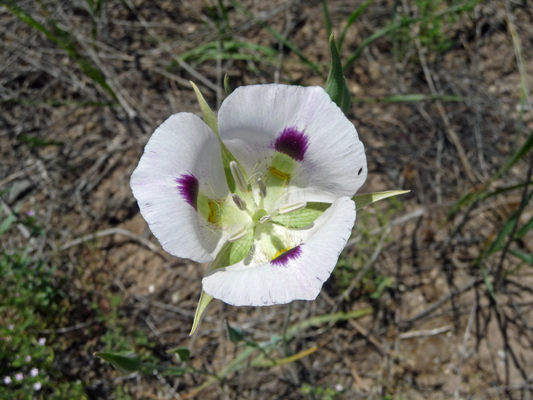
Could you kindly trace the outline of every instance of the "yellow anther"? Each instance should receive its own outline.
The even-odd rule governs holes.
[[[215,223],[216,219],[216,214],[215,203],[211,201],[208,202],[209,210],[209,214],[207,220],[211,223]]]
[[[270,171],[271,174],[278,178],[282,180],[288,180],[290,179],[290,175],[283,172],[273,167],[271,167],[269,171]]]

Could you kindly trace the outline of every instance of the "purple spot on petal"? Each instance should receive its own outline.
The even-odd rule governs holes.
[[[279,266],[287,267],[288,262],[295,259],[299,258],[302,252],[301,248],[301,244],[283,253],[277,257],[272,260],[271,263],[272,265]]]
[[[186,202],[197,210],[197,199],[199,191],[199,183],[196,177],[190,174],[184,174],[174,180],[178,185],[178,190],[180,194]]]
[[[302,130],[301,132],[295,127],[288,127],[283,130],[280,136],[276,140],[274,146],[275,150],[282,153],[287,155],[297,161],[302,161],[307,150],[308,146],[308,138]]]

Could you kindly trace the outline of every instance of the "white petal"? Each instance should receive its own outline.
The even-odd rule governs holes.
[[[228,195],[229,191],[225,179],[219,141],[211,129],[197,116],[187,113],[180,113],[172,116],[158,127],[146,145],[144,153],[132,175],[131,186],[134,195],[138,202],[141,213],[164,249],[172,255],[201,262],[211,261],[222,244],[221,233],[206,223],[198,214],[191,200],[184,191],[184,181],[197,179],[199,191],[209,198],[218,199]]]
[[[267,165],[275,153],[276,142],[287,128],[305,136],[305,142],[300,143],[300,148],[296,148],[293,158],[298,161],[298,170],[291,178],[292,190],[305,192],[305,194],[294,193],[289,201],[316,201],[333,202],[337,197],[347,196],[352,197],[365,181],[367,174],[367,163],[363,144],[359,139],[355,128],[336,104],[332,102],[328,94],[321,87],[302,87],[272,84],[239,87],[223,103],[218,114],[220,136],[229,149],[244,167],[249,175],[256,169],[258,160],[263,160]]]
[[[316,220],[313,227],[300,233],[304,241],[299,245],[297,255],[293,257],[288,257],[282,262],[272,261],[262,265],[246,264],[246,260],[231,266],[215,270],[206,276],[202,282],[204,291],[210,295],[229,304],[240,306],[246,305],[253,306],[262,306],[288,303],[294,300],[312,300],[317,297],[323,284],[327,280],[334,268],[341,252],[350,236],[355,218],[355,204],[346,196],[335,201],[331,207],[320,217]]]

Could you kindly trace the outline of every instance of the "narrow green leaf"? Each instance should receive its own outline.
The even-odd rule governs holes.
[[[197,327],[202,315],[206,308],[213,298],[213,297],[209,295],[202,290],[199,302],[196,311],[192,327],[190,334],[191,337],[193,333],[194,333]]]
[[[253,360],[249,359],[258,351],[257,346],[247,346],[239,353],[220,371],[216,373],[216,376],[212,377],[202,384],[186,394],[189,397],[196,396],[200,392],[206,388],[216,383],[233,372],[240,370],[249,366],[258,360],[264,358],[264,351],[277,348],[281,338],[278,336],[272,336],[271,340],[267,342],[261,342],[257,344],[263,351]],[[332,324],[341,321],[346,321],[352,319],[358,319],[373,313],[372,307],[353,311],[347,313],[341,312],[316,316],[306,320],[300,321],[288,328],[285,336],[287,341],[299,333],[313,327],[319,327],[328,324]]]
[[[338,43],[338,48],[340,52],[347,32],[347,31],[352,24],[356,21],[359,16],[374,0],[367,0],[367,1],[357,8],[348,18],[347,23],[342,32],[340,39]]]
[[[16,219],[16,215],[13,211],[13,213],[9,214],[2,222],[0,225],[0,237],[9,229],[12,224]],[[0,218],[1,216],[1,212],[2,210],[0,208]]]
[[[24,143],[30,148],[44,147],[56,145],[54,146],[63,146],[65,142],[51,140],[47,140],[36,136],[31,136],[21,135],[17,137],[18,140]]]
[[[142,367],[142,363],[141,359],[134,354],[125,354],[127,355],[116,353],[105,353],[95,352],[93,355],[97,356],[105,361],[110,363],[117,369],[122,372],[127,374],[132,373],[138,370]]]
[[[464,6],[464,4],[457,4],[435,14],[424,17],[419,18],[407,19],[397,23],[392,23],[385,27],[375,32],[364,40],[360,46],[349,57],[344,65],[343,70],[348,69],[353,63],[362,53],[365,47],[367,47],[369,44],[378,39],[397,29],[408,26],[414,23],[428,21],[436,17],[446,14],[455,12],[461,10]]]
[[[178,376],[186,374],[188,371],[188,369],[186,368],[164,368],[166,369],[162,369],[162,375],[167,376]]]
[[[408,193],[411,192],[408,190],[397,190],[395,191],[377,192],[366,194],[355,195],[352,199],[356,204],[357,211],[371,204],[384,199]]]
[[[172,354],[176,354],[181,362],[185,362],[189,360],[190,356],[190,352],[189,348],[180,346],[166,351],[167,353]]]
[[[526,184],[526,182],[518,184],[509,186],[501,187],[490,192],[488,192],[484,194],[479,197],[480,200],[485,200],[489,198],[515,190],[523,188]],[[529,181],[531,182],[527,183],[529,185],[533,184],[533,181]]]
[[[223,165],[228,187],[233,194],[235,191],[236,185],[229,165],[231,161],[237,162],[233,155],[225,145],[221,139],[218,132],[218,123],[215,115],[205,100],[202,94],[196,85],[191,80],[191,84],[196,94],[205,122],[213,131],[218,137],[221,148]]]
[[[513,230],[515,225],[517,222],[518,211],[513,212],[499,232],[495,240],[491,244],[487,253],[488,256],[494,253],[503,249],[505,245],[505,240]]]
[[[533,254],[529,254],[513,249],[509,249],[509,252],[528,264],[533,265]]]
[[[458,102],[465,101],[465,98],[459,96],[437,95],[413,94],[409,94],[405,95],[395,95],[382,98],[352,98],[352,101],[359,103],[372,104],[384,102],[385,103],[413,102],[423,101],[430,100],[437,100],[454,102]]]
[[[281,214],[276,216],[272,218],[272,222],[292,229],[302,228],[307,226],[314,222],[317,218],[325,212],[331,205],[330,203],[319,203],[309,202],[304,209],[292,212],[285,214]]]
[[[533,216],[527,223],[518,230],[515,236],[515,238],[519,239],[523,237],[532,229],[533,229]]]
[[[232,343],[236,344],[243,340],[244,339],[244,335],[241,329],[237,328],[238,327],[233,327],[229,324],[227,320],[225,320],[225,325],[226,329],[227,337]]]
[[[331,62],[330,71],[325,86],[325,90],[333,101],[341,108],[346,116],[350,110],[351,98],[347,82],[344,76],[339,53],[335,44],[334,36],[332,33],[329,38],[329,43],[331,58]]]
[[[277,39],[292,51],[299,57],[303,64],[307,65],[310,68],[321,77],[324,77],[317,65],[312,62],[293,44],[281,34],[270,26],[270,25],[263,21],[255,18],[255,16],[251,13],[236,0],[230,0],[234,7],[256,23],[263,27]]]
[[[524,143],[513,155],[502,168],[478,189],[469,192],[464,195],[451,207],[450,214],[452,216],[459,211],[462,207],[467,206],[483,196],[483,194],[487,191],[491,184],[501,177],[505,173],[530,151],[533,149],[533,129]]]
[[[483,279],[489,293],[496,304],[498,304],[498,301],[494,287],[490,279],[488,271],[484,264],[481,265],[481,270],[483,277]]]
[[[235,264],[243,260],[250,252],[253,242],[253,232],[249,232],[247,235],[235,242],[226,242],[217,255],[215,259],[209,266],[208,273],[217,269],[220,268]],[[190,335],[192,335],[196,329],[202,314],[207,306],[213,298],[202,290],[202,292],[195,315],[192,329]]]
[[[325,24],[327,37],[329,38],[331,34],[331,21],[328,8],[328,0],[323,0],[323,5]]]
[[[503,173],[507,172],[513,165],[526,155],[529,151],[533,149],[533,129],[524,143],[518,150],[509,160],[505,165],[503,168],[503,172],[499,174],[501,175]]]
[[[229,82],[229,78],[227,74],[226,74],[224,78],[224,85],[226,93],[229,96],[231,93],[232,92],[231,89]]]
[[[229,40],[221,42],[215,41],[209,42],[198,46],[180,55],[183,61],[193,62],[199,64],[211,60],[215,60],[219,58],[224,59],[236,59],[253,60],[258,62],[270,64],[276,61],[277,51],[269,47],[246,42]],[[179,65],[176,60],[172,60],[165,70],[171,70]]]
[[[487,256],[501,250],[505,247],[505,239],[510,235],[518,221],[518,219],[521,210],[516,210],[511,214],[506,222],[502,228],[499,232],[496,238],[491,244],[487,252]],[[527,206],[533,194],[530,194],[525,200],[524,208]]]
[[[25,23],[43,34],[57,45],[65,50],[73,60],[77,62],[87,76],[96,82],[116,100],[117,99],[115,93],[107,83],[99,70],[77,51],[75,44],[70,38],[67,32],[58,27],[54,20],[50,20],[49,22],[55,30],[55,33],[48,29],[33,18],[32,16],[22,9],[12,1],[8,0],[1,0],[0,4],[2,4],[14,15]]]

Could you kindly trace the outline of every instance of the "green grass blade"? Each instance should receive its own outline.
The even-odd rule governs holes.
[[[515,237],[515,238],[519,239],[525,236],[529,231],[533,229],[533,216],[525,225],[516,232]]]
[[[530,151],[533,149],[533,129],[525,142],[515,154],[511,158],[504,166],[498,177],[507,171]]]
[[[11,98],[5,99],[0,99],[0,103],[28,105],[45,106],[59,107],[60,106],[76,106],[95,107],[99,107],[116,106],[117,103],[106,102],[90,101],[61,100],[30,100]]]
[[[450,13],[456,12],[460,10],[464,7],[464,4],[457,4],[433,15],[425,17],[411,19],[407,19],[396,23],[392,23],[385,27],[375,32],[370,36],[366,38],[363,42],[349,57],[344,65],[343,69],[345,70],[349,68],[353,63],[361,54],[363,52],[364,48],[374,41],[396,30],[410,25],[414,23],[427,21],[439,16]]]
[[[462,196],[451,208],[450,215],[453,216],[463,207],[471,204],[482,196],[493,182],[498,179],[527,154],[533,149],[533,130],[532,130],[525,142],[500,170],[494,175],[480,188],[474,191],[469,192]]]
[[[526,185],[526,181],[522,183],[505,187],[499,188],[493,191],[486,193],[479,197],[479,200],[483,200],[502,194],[515,190],[522,188]],[[533,181],[531,181],[527,184],[529,185],[533,184]]]
[[[509,249],[509,252],[523,261],[531,265],[533,265],[533,254],[530,254],[524,253],[520,251],[512,249]]]
[[[250,60],[263,63],[268,62],[273,62],[277,53],[275,50],[269,47],[251,43],[236,41],[224,41],[220,50],[218,46],[218,42],[214,41],[203,44],[181,54],[181,59],[187,62],[193,62],[199,64],[208,60],[224,59],[245,60]],[[176,60],[172,60],[166,69],[168,71],[179,65]],[[255,52],[260,54],[251,54],[244,52]]]
[[[331,35],[331,21],[328,8],[327,0],[323,0],[323,6],[326,31],[326,32],[328,39]]]
[[[79,53],[74,44],[69,37],[68,33],[57,26],[53,20],[49,21],[55,32],[48,29],[37,21],[29,14],[11,1],[0,0],[0,4],[4,5],[12,14],[31,27],[42,33],[57,45],[65,50],[73,60],[77,62],[87,76],[97,83],[116,100],[117,98],[114,92],[105,80],[103,76],[95,66]]]
[[[485,265],[481,264],[481,270],[483,278],[483,280],[487,289],[487,290],[496,304],[498,304],[498,301],[494,287],[491,280],[487,269]]]
[[[437,100],[455,102],[459,102],[467,100],[462,97],[458,96],[436,95],[414,94],[408,94],[406,95],[395,95],[382,98],[369,99],[367,98],[352,98],[353,102],[369,104],[384,103],[416,102],[420,101],[433,100]]]
[[[350,26],[356,21],[359,16],[374,0],[368,0],[364,3],[353,12],[348,18],[347,23],[342,32],[338,45],[339,52],[341,52],[342,45],[344,41],[345,37]]]
[[[231,0],[231,2],[235,8],[254,21],[260,25],[270,33],[298,56],[302,62],[321,77],[325,79],[324,74],[320,70],[318,66],[307,58],[299,49],[288,40],[284,36],[274,29],[267,23],[256,19],[254,15],[251,13],[236,0]]]
[[[487,256],[492,254],[503,249],[505,245],[505,239],[513,232],[514,228],[517,223],[522,210],[520,209],[515,211],[511,214],[506,222],[498,234],[496,238],[491,244],[487,253]],[[533,194],[532,192],[525,200],[524,208],[525,206],[526,208]],[[530,224],[528,223],[526,226]]]
[[[487,253],[488,256],[494,253],[503,249],[505,245],[505,240],[509,234],[513,231],[515,224],[516,226],[517,220],[518,212],[513,212],[499,232],[495,240],[491,244]]]
[[[15,213],[11,213],[4,219],[0,225],[0,237],[9,229],[12,224],[16,219],[16,215]],[[1,214],[1,210],[0,208],[0,212]]]
[[[255,360],[251,362],[249,360],[256,352],[261,351],[257,348],[260,347],[263,351],[259,357],[264,356],[264,350],[272,348],[276,346],[277,341],[271,339],[270,341],[258,343],[258,347],[253,346],[247,346],[238,354],[219,372],[213,377],[191,391],[185,394],[185,398],[191,398],[195,396],[206,388],[232,373],[252,365]],[[352,319],[358,319],[373,313],[373,308],[363,308],[365,309],[355,310],[347,313],[341,312],[316,316],[297,323],[289,328],[286,334],[288,341],[299,332],[306,330],[313,327],[319,327],[326,324],[332,324],[341,321],[346,321]]]

